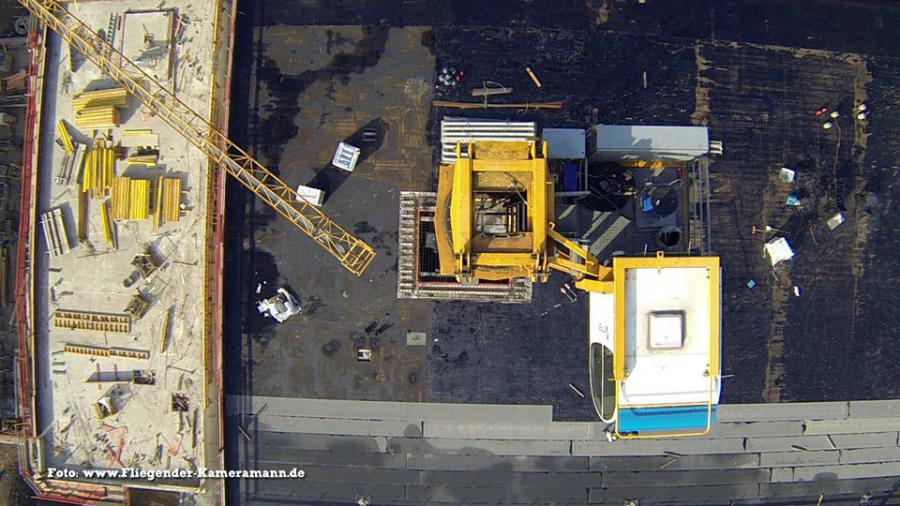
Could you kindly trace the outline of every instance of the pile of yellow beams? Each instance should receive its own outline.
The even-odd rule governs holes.
[[[118,108],[128,104],[128,95],[125,89],[119,88],[107,89],[81,93],[73,98],[74,123],[77,127],[89,129],[102,128],[111,128],[119,125],[119,117]]]
[[[156,187],[153,215],[153,226],[155,230],[164,223],[179,221],[180,217],[181,191],[182,182],[180,178],[164,178],[160,176],[156,180],[155,189]]]
[[[60,139],[67,154],[70,155],[74,154],[75,148],[73,140],[70,133],[67,128],[63,120],[59,120],[57,124],[57,131],[60,137]]]
[[[111,219],[116,220],[143,220],[149,218],[150,188],[150,181],[125,177],[114,177],[111,198]]]
[[[115,151],[111,148],[107,148],[104,139],[98,139],[95,143],[94,147],[87,152],[84,161],[83,169],[82,190],[89,193],[92,198],[100,198],[105,197],[107,191],[111,189],[113,184],[115,161]]]

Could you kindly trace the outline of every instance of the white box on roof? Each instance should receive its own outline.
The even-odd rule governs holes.
[[[623,162],[635,161],[688,162],[706,154],[710,151],[708,132],[707,127],[687,126],[604,125],[595,125],[592,139],[591,160],[600,161]]]
[[[298,193],[297,201],[301,201],[304,199],[311,204],[315,206],[321,206],[324,200],[324,194],[323,190],[303,185],[298,185],[296,192]]]

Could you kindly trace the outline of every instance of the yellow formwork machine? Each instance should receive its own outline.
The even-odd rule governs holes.
[[[545,143],[537,140],[522,141],[485,141],[468,144],[464,157],[461,144],[457,144],[456,164],[440,166],[435,219],[435,234],[442,275],[455,275],[460,283],[471,285],[481,280],[498,280],[522,278],[546,282],[552,269],[567,272],[579,280],[581,288],[598,290],[611,288],[611,270],[600,266],[596,259],[580,246],[554,230],[554,185],[549,176]]]
[[[170,89],[159,83],[100,36],[96,31],[69,12],[63,4],[55,0],[18,0],[35,18],[60,35],[73,51],[77,51],[96,66],[107,76],[217,164],[224,171],[235,178],[283,217],[336,258],[347,269],[359,277],[375,257],[375,251],[370,246],[341,227],[319,209],[297,194],[296,190],[285,183],[172,93]]]

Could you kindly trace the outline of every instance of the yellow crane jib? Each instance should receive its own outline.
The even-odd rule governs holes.
[[[274,210],[339,260],[343,266],[358,276],[362,274],[375,256],[375,252],[370,246],[341,227],[321,211],[300,196],[289,186],[173,94],[112,46],[55,0],[19,0],[35,17],[61,36],[69,45],[98,67],[104,74],[118,84],[229,174],[249,189]]]

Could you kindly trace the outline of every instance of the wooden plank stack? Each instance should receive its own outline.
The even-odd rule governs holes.
[[[181,191],[181,186],[182,182],[180,178],[164,178],[160,176],[156,178],[155,189],[155,194],[153,212],[153,226],[154,230],[160,227],[163,223],[174,222],[178,222],[180,218]]]
[[[81,93],[73,98],[74,123],[77,128],[93,129],[112,128],[119,126],[119,114],[118,107],[128,106],[128,93],[122,88],[107,89]]]
[[[125,177],[115,177],[113,181],[111,204],[111,219],[116,220],[143,220],[149,218],[150,188],[150,181]]]
[[[106,146],[106,141],[102,139],[97,139],[94,144],[94,147],[88,151],[85,157],[83,169],[82,190],[89,193],[92,198],[103,198],[112,187],[115,171],[115,150]]]

